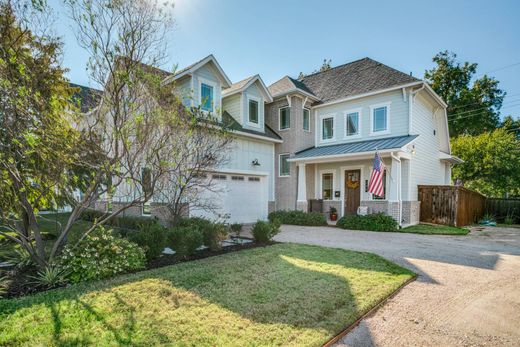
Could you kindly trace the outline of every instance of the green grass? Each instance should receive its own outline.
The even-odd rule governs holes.
[[[409,233],[426,234],[449,235],[467,235],[470,231],[469,229],[453,227],[452,226],[440,225],[419,224],[413,226],[407,227],[400,230],[400,232]]]
[[[413,277],[413,273],[373,254],[313,246],[290,244],[278,244],[272,246],[241,251],[102,281],[59,289],[19,299],[0,300],[0,345],[35,345],[42,346],[65,345],[137,345],[144,346],[163,345],[186,346],[254,346],[266,345],[301,346],[320,346],[392,293],[407,280]]]

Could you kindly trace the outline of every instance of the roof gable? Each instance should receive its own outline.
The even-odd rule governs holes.
[[[211,64],[215,68],[218,73],[218,76],[222,83],[223,87],[229,87],[233,84],[219,64],[214,56],[211,54],[206,57],[178,71],[174,74],[166,79],[165,82],[168,82],[177,80],[184,76],[193,74],[194,72],[207,64]]]
[[[269,91],[274,98],[285,95],[291,93],[300,93],[306,96],[310,97],[315,100],[318,100],[317,96],[302,82],[292,78],[288,76],[284,76],[283,78],[272,84],[268,88]]]
[[[259,75],[251,76],[233,84],[228,88],[223,91],[222,96],[226,97],[242,92],[246,90],[255,83],[259,86],[261,91],[262,91],[267,102],[272,102],[272,97],[268,89]]]
[[[369,58],[364,58],[359,60],[335,67],[326,71],[320,72],[306,76],[300,81],[303,84],[324,102],[345,98],[356,95],[367,93],[416,82],[421,82],[421,80],[392,68]]]

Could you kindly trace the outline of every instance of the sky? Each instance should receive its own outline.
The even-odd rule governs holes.
[[[424,76],[424,71],[433,67],[432,57],[440,51],[447,50],[455,52],[460,60],[478,63],[477,75],[489,74],[499,80],[501,88],[507,92],[501,112],[502,116],[510,114],[517,119],[520,115],[520,1],[480,1],[438,0],[434,1],[400,0],[385,1],[315,0],[165,0],[174,2],[175,27],[169,39],[168,61],[163,68],[170,69],[177,63],[180,69],[210,54],[214,55],[233,83],[254,74],[260,74],[267,86],[286,75],[296,78],[300,72],[309,73],[320,67],[324,59],[331,59],[333,66],[368,57],[420,78]],[[64,40],[64,66],[70,69],[68,76],[73,83],[91,86],[85,67],[87,59],[86,53],[77,45],[72,22],[59,0],[47,0],[58,18],[54,29]]]

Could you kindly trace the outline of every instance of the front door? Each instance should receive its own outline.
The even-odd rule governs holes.
[[[352,215],[357,213],[357,210],[360,204],[360,187],[361,183],[360,176],[360,170],[346,170],[345,173],[345,193],[344,200],[345,215]]]

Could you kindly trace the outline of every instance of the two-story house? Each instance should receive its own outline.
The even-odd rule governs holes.
[[[219,189],[205,197],[214,201],[217,208],[211,212],[189,208],[189,215],[213,218],[227,216],[230,222],[252,223],[259,219],[266,219],[269,212],[276,210],[308,210],[310,199],[323,199],[324,213],[334,206],[341,216],[356,213],[361,205],[368,207],[369,212],[385,212],[404,225],[419,222],[418,184],[451,184],[451,166],[461,160],[451,155],[445,103],[425,82],[370,59],[366,58],[297,79],[286,76],[267,87],[258,74],[235,83],[231,82],[212,54],[173,74],[162,71],[163,83],[174,83],[183,103],[188,107],[199,106],[232,126],[234,141],[226,164],[209,173]],[[367,192],[375,152],[380,152],[386,168],[384,179],[384,197],[376,197]],[[149,205],[129,210],[132,214],[155,215],[153,198]]]
[[[384,212],[406,225],[419,222],[418,184],[451,184],[451,165],[461,160],[451,156],[445,103],[425,82],[368,58],[359,60],[296,80],[287,76],[268,87],[274,101],[266,106],[266,118],[269,125],[277,130],[284,142],[276,145],[276,209],[293,209],[308,210],[309,199],[323,199],[325,212],[333,205],[341,216],[357,213],[358,206],[367,206],[370,212]],[[367,192],[374,156],[376,152],[380,153],[386,167],[384,179],[384,196],[379,198]]]

